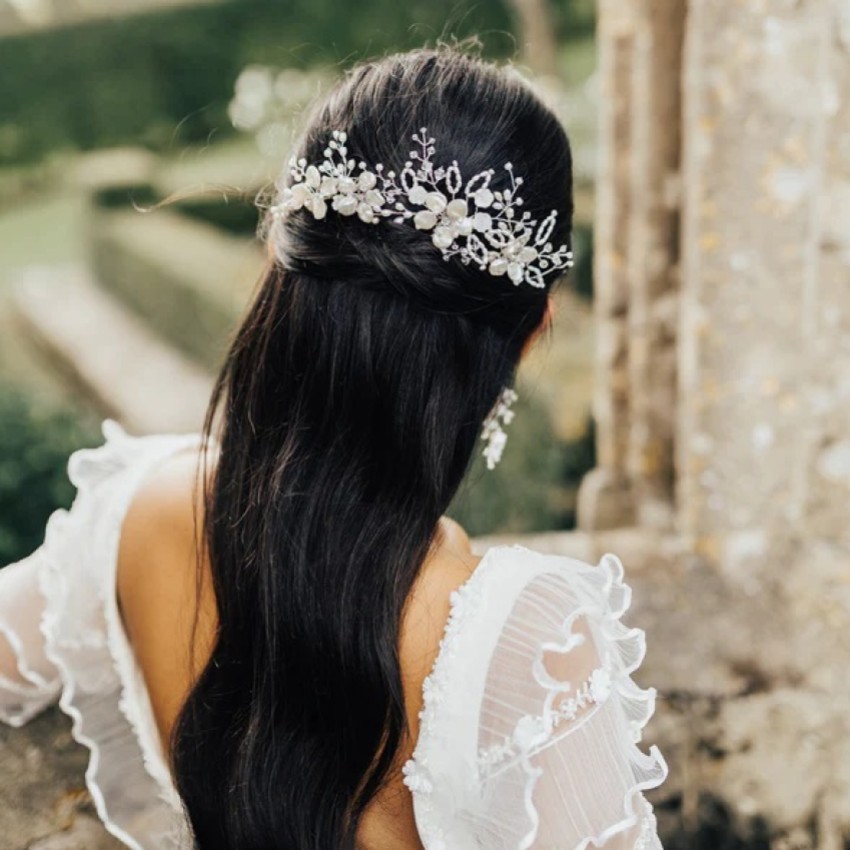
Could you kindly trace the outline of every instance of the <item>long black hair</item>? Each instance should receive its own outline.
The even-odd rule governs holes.
[[[442,257],[427,232],[386,219],[375,225],[331,212],[321,222],[302,209],[268,226],[273,257],[218,376],[203,431],[217,436],[221,452],[204,498],[203,541],[209,555],[218,619],[213,652],[176,721],[171,744],[176,782],[201,850],[351,850],[363,811],[386,780],[407,731],[397,643],[406,600],[445,513],[470,463],[484,420],[504,387],[511,384],[524,345],[544,320],[548,290],[521,284]],[[353,68],[314,112],[296,154],[317,163],[334,129],[346,130],[351,157],[399,171],[408,157],[413,133],[426,126],[437,142],[436,164],[457,161],[464,178],[495,168],[493,188],[508,188],[507,161],[524,180],[521,193],[527,209],[539,220],[558,210],[554,243],[568,242],[572,215],[571,156],[565,132],[518,74],[447,47],[388,56]]]

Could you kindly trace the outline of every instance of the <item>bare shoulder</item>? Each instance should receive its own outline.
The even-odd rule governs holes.
[[[469,578],[480,560],[473,552],[467,532],[456,522],[445,516],[441,521],[439,538],[431,556],[425,561],[407,603],[401,631],[399,652],[406,697],[408,718],[414,741],[418,730],[418,715],[422,705],[422,683],[431,671],[437,656],[450,611],[450,599],[453,592]]]
[[[405,607],[399,639],[399,657],[409,733],[396,754],[395,766],[386,783],[364,813],[358,834],[359,842],[364,847],[418,847],[417,834],[410,793],[403,784],[402,766],[412,754],[419,732],[419,715],[423,702],[422,692],[424,679],[429,675],[437,656],[449,614],[451,594],[469,577],[480,559],[473,554],[467,534],[458,523],[443,517],[431,552],[422,567]]]
[[[148,580],[155,575],[166,578],[175,576],[173,559],[179,555],[181,564],[189,555],[194,557],[196,520],[201,523],[203,508],[196,476],[200,452],[193,448],[171,455],[149,472],[136,490],[124,516],[119,551],[119,599],[132,608],[135,594],[124,595],[123,589],[141,590],[136,585],[148,584]]]
[[[197,476],[200,453],[196,448],[181,451],[169,457],[148,473],[134,495],[123,520],[117,563],[117,591],[123,622],[150,694],[153,710],[161,733],[165,739],[201,662],[206,659],[211,636],[214,630],[214,601],[209,581],[198,582],[206,573],[204,563],[199,575],[198,567],[196,530],[204,517]],[[196,609],[199,615],[195,646],[198,651],[194,665],[190,650]],[[214,464],[214,455],[209,453],[208,464]]]

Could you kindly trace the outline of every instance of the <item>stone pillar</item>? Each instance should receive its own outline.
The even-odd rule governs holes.
[[[678,173],[680,150],[680,61],[685,0],[637,0],[626,4],[616,0],[602,0],[598,7],[599,89],[599,156],[595,232],[594,302],[598,340],[594,412],[597,428],[598,467],[586,477],[579,494],[579,526],[589,530],[639,523],[652,526],[669,527],[673,511],[673,441],[675,428],[678,231]]]
[[[631,169],[631,214],[629,224],[629,359],[630,415],[627,466],[633,490],[638,523],[644,527],[669,528],[673,525],[674,451],[677,393],[677,327],[679,303],[679,177],[681,142],[681,93],[680,76],[686,0],[644,0],[635,6],[639,11],[633,73],[634,110]]]
[[[811,348],[810,370],[804,380],[805,390],[804,403],[811,421],[805,432],[805,468],[801,473],[805,488],[797,495],[810,540],[837,543],[846,551],[850,549],[850,5],[840,0],[832,0],[832,19],[827,23],[828,31],[823,37],[828,44],[821,66],[824,77],[822,94],[825,117],[818,215],[821,222],[818,251],[812,258],[815,268],[812,278],[807,330]]]
[[[850,184],[848,168],[848,12],[845,0],[715,0],[690,3],[687,25],[684,77],[683,267],[679,367],[679,422],[677,442],[677,498],[681,530],[696,549],[743,576],[746,566],[788,550],[818,524],[825,539],[846,539],[850,501],[850,351]]]

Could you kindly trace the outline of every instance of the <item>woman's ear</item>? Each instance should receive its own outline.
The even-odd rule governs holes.
[[[526,342],[523,348],[522,356],[527,355],[530,350],[534,347],[540,336],[547,332],[554,324],[555,310],[554,300],[550,294],[548,297],[544,314],[540,324],[531,335]]]

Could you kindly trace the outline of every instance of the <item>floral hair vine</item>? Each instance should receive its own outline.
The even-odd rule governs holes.
[[[375,223],[386,217],[399,224],[412,219],[416,229],[430,231],[432,241],[446,260],[456,256],[465,264],[473,264],[495,276],[507,275],[515,285],[526,283],[543,289],[545,273],[573,267],[573,253],[565,244],[555,249],[550,240],[558,216],[555,209],[539,223],[529,212],[519,210],[524,200],[516,193],[524,179],[515,176],[510,161],[503,166],[510,177],[510,187],[500,190],[490,189],[495,169],[481,171],[464,184],[457,160],[446,166],[434,166],[435,141],[424,128],[412,136],[419,149],[410,151],[409,158],[399,174],[349,158],[346,131],[334,130],[320,164],[310,164],[303,158],[290,160],[291,185],[283,189],[280,201],[269,210],[275,218],[304,207],[317,219],[325,218],[328,207],[344,216],[357,215],[362,222]]]

